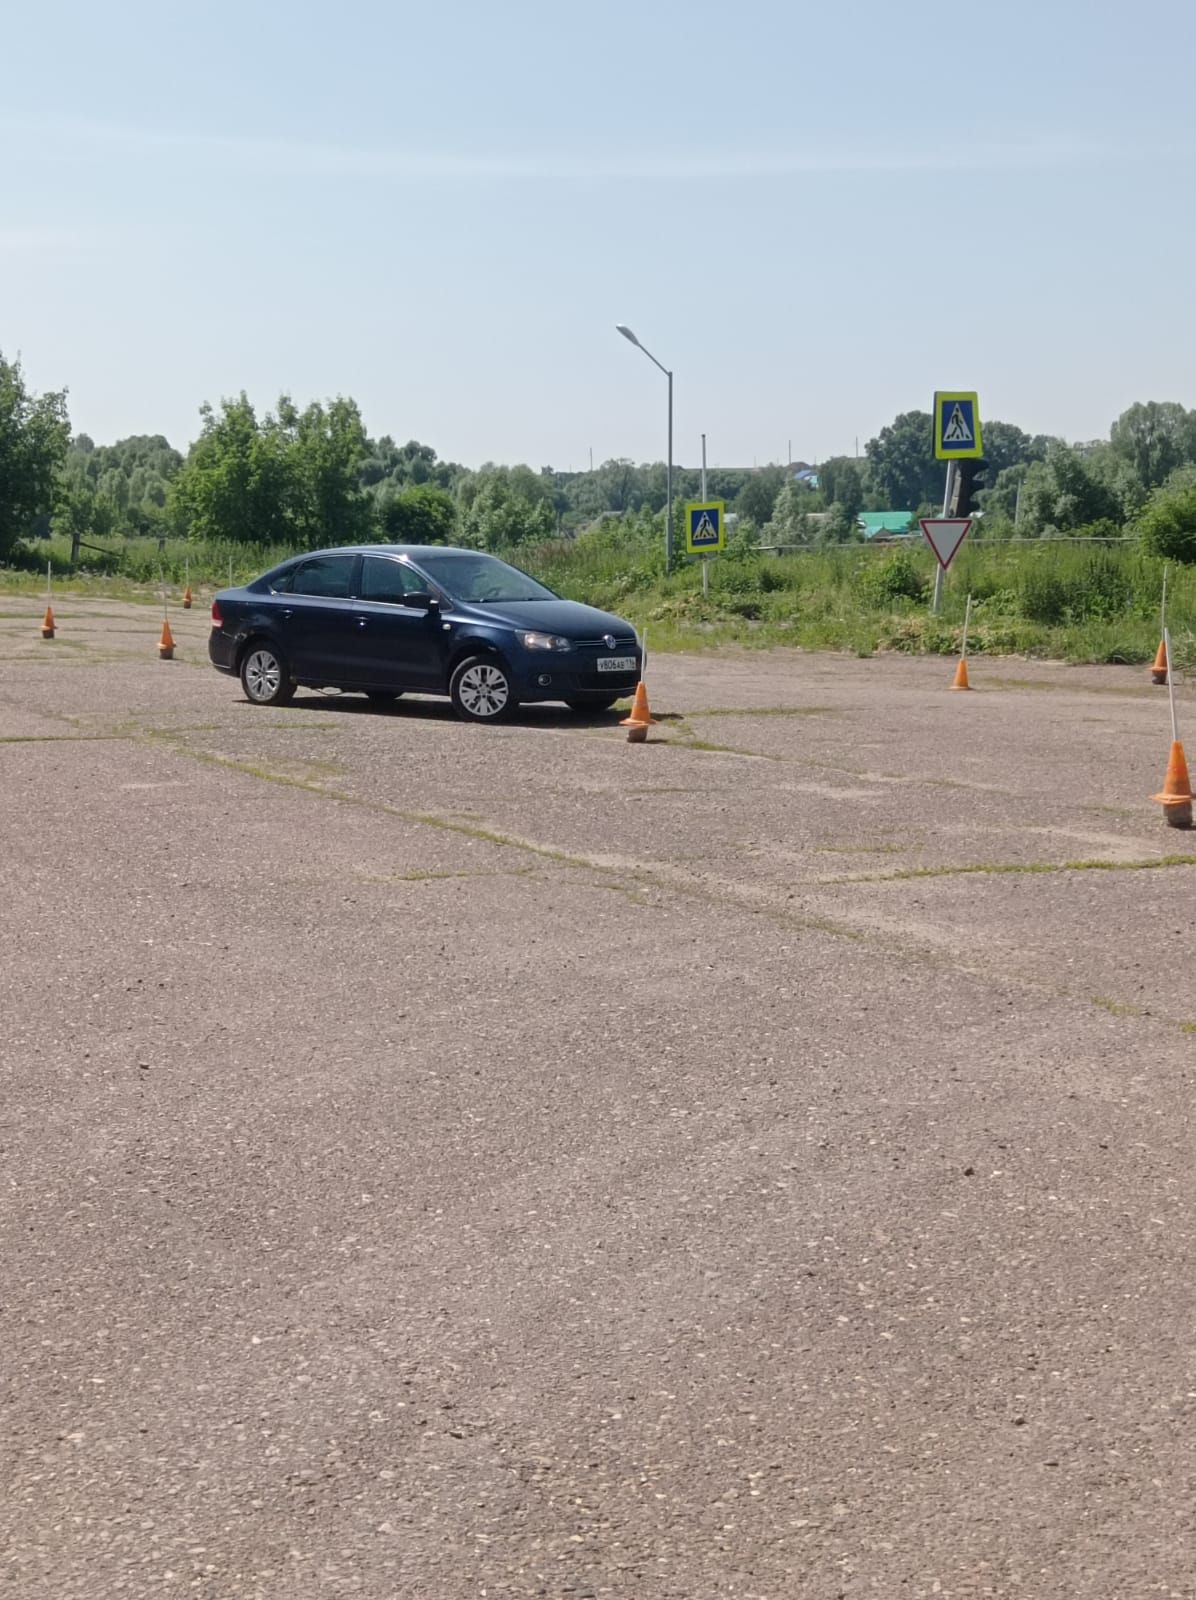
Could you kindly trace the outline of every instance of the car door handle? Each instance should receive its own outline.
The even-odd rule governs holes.
[[[365,629],[368,625],[368,617],[360,614],[357,618],[357,625],[359,629]]]
[[[280,613],[282,620],[290,620],[294,614],[292,608],[283,608]]]

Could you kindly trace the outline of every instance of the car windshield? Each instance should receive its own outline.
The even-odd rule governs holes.
[[[420,557],[417,565],[439,586],[455,599],[468,603],[545,601],[559,598],[550,590],[527,575],[499,560],[483,554],[446,554]]]

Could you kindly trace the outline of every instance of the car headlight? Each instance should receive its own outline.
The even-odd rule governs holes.
[[[572,647],[571,642],[567,637],[551,635],[537,631],[521,632],[518,636],[523,648],[534,651],[568,652]]]

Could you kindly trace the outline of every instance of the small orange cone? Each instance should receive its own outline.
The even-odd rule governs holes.
[[[969,685],[966,658],[961,656],[958,662],[952,688],[956,690],[971,690]]]
[[[1166,642],[1161,639],[1154,662],[1150,670],[1152,682],[1157,685],[1166,685],[1168,672]]]
[[[193,600],[192,591],[189,583],[185,588],[182,599],[182,605],[183,609],[191,609]]]
[[[164,619],[162,632],[158,648],[160,660],[172,660],[175,646],[168,619]]]
[[[53,639],[55,636],[55,621],[52,606],[48,604],[45,613],[41,629],[41,635],[43,639]]]
[[[1163,792],[1154,796],[1154,800],[1163,805],[1165,821],[1170,827],[1187,828],[1192,826],[1193,817],[1191,784],[1184,750],[1181,742],[1175,739],[1171,745],[1168,767]]]
[[[642,679],[637,684],[630,714],[619,723],[628,729],[627,737],[629,742],[646,742],[649,727],[655,725],[651,717],[645,684]]]

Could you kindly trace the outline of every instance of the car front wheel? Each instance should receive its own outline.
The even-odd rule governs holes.
[[[504,720],[512,714],[516,705],[512,680],[505,666],[497,658],[490,656],[475,656],[462,661],[453,672],[450,684],[450,693],[453,705],[458,714],[466,720],[492,723]]]
[[[260,640],[252,643],[244,655],[240,675],[246,697],[252,704],[268,706],[285,704],[293,698],[294,690],[285,659],[272,645]]]

